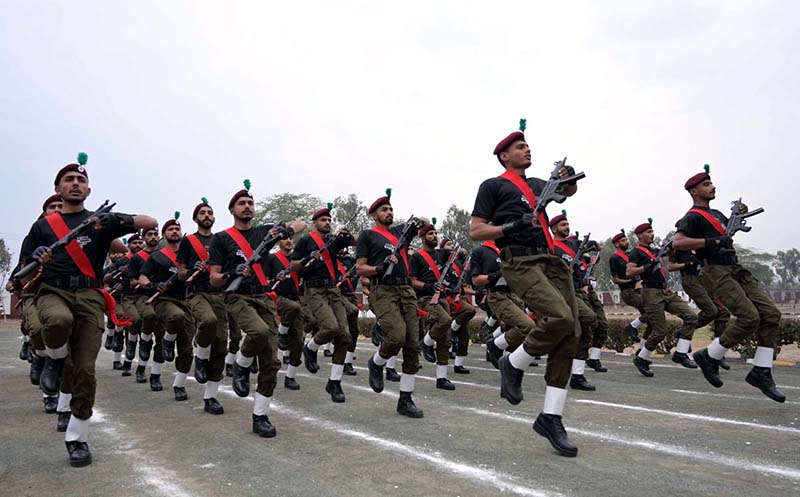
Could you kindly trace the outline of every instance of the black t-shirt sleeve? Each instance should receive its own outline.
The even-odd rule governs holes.
[[[484,271],[484,265],[483,250],[477,249],[472,252],[470,271],[470,278],[475,275],[479,275],[486,274]]]
[[[623,279],[627,279],[626,271],[627,269],[625,261],[621,257],[613,256],[609,261],[611,275]]]
[[[487,180],[482,183],[479,188],[471,216],[478,217],[485,219],[490,220],[494,217],[495,209],[495,192],[493,187],[494,183]]]
[[[184,236],[181,241],[177,253],[177,262],[188,266],[189,262],[191,261],[191,257],[193,250],[188,239]]]
[[[409,261],[410,268],[410,276],[417,278],[420,276],[424,269],[423,265],[425,261],[422,261],[422,257],[415,253],[416,254],[412,255]]]
[[[151,254],[151,256],[144,264],[141,269],[141,273],[148,277],[152,276],[155,272],[156,268],[155,265],[154,258]]]
[[[698,225],[698,221],[700,216],[694,213],[688,213],[676,223],[676,228],[677,232],[683,233],[685,235],[692,238],[696,236]]]
[[[629,254],[629,262],[636,264],[636,266],[643,266],[649,263],[650,261],[649,257],[640,250],[632,250]]]
[[[369,254],[368,239],[370,231],[366,230],[361,232],[358,238],[356,249],[356,259],[364,258],[368,258]]]
[[[228,237],[228,235],[223,233],[218,233],[213,235],[209,250],[209,256],[208,265],[223,266],[226,255],[226,250],[224,237]]]
[[[309,250],[309,243],[314,241],[307,235],[301,238],[298,242],[293,251],[290,257],[291,261],[301,260],[316,249],[316,245],[313,249]]]

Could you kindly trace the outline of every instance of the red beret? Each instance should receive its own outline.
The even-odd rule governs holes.
[[[390,204],[390,199],[388,196],[384,196],[375,200],[370,206],[367,213],[371,214],[380,207],[385,204]]]
[[[612,239],[611,238],[612,244],[616,244],[616,243],[624,238],[626,238],[626,235],[620,232],[621,233],[617,233]]]
[[[51,203],[56,202],[62,202],[62,198],[57,194],[53,194],[45,200],[42,207],[42,211],[44,212]]]
[[[549,222],[549,227],[553,227],[559,223],[560,222],[567,219],[567,218],[564,214],[560,214],[552,218]]]
[[[436,229],[434,225],[430,223],[428,223],[420,228],[418,231],[418,235],[421,239],[423,237],[429,232]]]
[[[63,175],[69,172],[75,172],[79,173],[83,175],[88,179],[88,173],[84,165],[73,163],[65,166],[59,170],[55,178],[54,186],[57,186],[60,180]]]
[[[493,154],[498,155],[504,151],[513,143],[520,140],[525,141],[524,134],[520,131],[515,131],[510,134],[498,143],[495,148]]]
[[[684,187],[687,191],[704,181],[710,179],[710,175],[706,172],[702,172],[694,175],[688,179],[685,183]]]
[[[137,233],[135,233],[129,237],[127,241],[128,243],[129,244],[136,241],[142,241],[142,237]]]
[[[229,209],[233,208],[234,205],[239,198],[246,197],[253,199],[253,197],[247,189],[242,189],[235,193],[231,199],[229,203]]]
[[[194,208],[192,217],[193,221],[197,217],[198,213],[201,208],[206,207],[211,208],[211,206],[206,202],[201,202]]]
[[[442,249],[444,248],[447,243],[451,241],[449,238],[445,237],[443,237],[440,242],[439,244],[439,248]]]
[[[171,219],[164,223],[164,224],[161,230],[161,234],[163,235],[170,226],[176,225],[179,227],[181,226],[179,222],[175,219]]]
[[[331,215],[330,209],[326,208],[322,208],[313,213],[312,217],[312,221],[316,220],[318,218],[323,216],[327,216],[330,217]]]
[[[648,229],[652,229],[652,225],[648,222],[647,223],[643,223],[639,225],[634,229],[634,234],[638,235],[648,230]]]

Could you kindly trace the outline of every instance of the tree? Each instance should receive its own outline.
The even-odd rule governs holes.
[[[313,213],[324,206],[319,198],[306,193],[300,194],[295,194],[287,192],[270,196],[256,203],[256,214],[254,220],[254,225],[259,225],[267,223],[276,223],[282,221],[287,222],[299,219],[309,221]]]
[[[469,228],[471,217],[470,212],[455,205],[451,205],[448,209],[445,218],[437,230],[441,236],[447,237],[455,242],[459,243],[465,248],[469,250],[477,246],[478,242],[471,240],[469,233]]]
[[[357,238],[361,231],[371,229],[372,221],[367,212],[367,208],[360,200],[356,194],[352,193],[351,194],[337,197],[334,201],[334,207],[332,212],[334,224],[338,226],[343,226],[349,222],[347,226],[351,234]]]
[[[776,276],[773,271],[772,267],[776,260],[776,256],[772,254],[759,252],[755,250],[746,247],[736,246],[736,253],[740,264],[746,268],[767,288],[772,288],[775,282]]]
[[[7,248],[4,239],[0,237],[0,313],[4,318],[6,313],[5,310],[4,294],[6,281],[12,268],[12,254]]]
[[[775,257],[774,267],[777,274],[780,279],[779,289],[784,290],[794,290],[800,287],[800,251],[795,248],[785,251],[778,251]]]

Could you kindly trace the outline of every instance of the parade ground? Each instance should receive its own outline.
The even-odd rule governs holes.
[[[434,366],[425,362],[417,378],[416,404],[424,410],[424,420],[409,419],[394,413],[399,384],[387,382],[382,395],[370,391],[365,363],[374,349],[368,341],[360,339],[355,362],[358,375],[342,380],[347,402],[335,405],[323,389],[331,362],[321,357],[319,374],[299,373],[300,392],[286,391],[280,375],[270,417],[279,434],[273,439],[262,439],[251,433],[252,398],[237,398],[226,378],[218,396],[226,414],[214,417],[202,411],[202,387],[190,380],[188,402],[174,402],[171,385],[174,368],[167,364],[162,375],[164,391],[156,393],[111,369],[113,353],[102,349],[97,361],[97,395],[90,435],[93,465],[77,469],[69,466],[62,433],[55,432],[56,416],[43,413],[40,391],[28,381],[29,364],[18,359],[20,336],[17,324],[0,324],[0,494],[10,496],[144,497],[257,496],[307,497],[438,496],[711,496],[718,495],[785,496],[800,494],[800,367],[775,367],[774,376],[788,402],[778,405],[744,382],[749,366],[737,359],[722,375],[725,385],[719,390],[708,385],[698,370],[686,370],[663,357],[654,362],[655,378],[640,377],[628,356],[607,352],[601,357],[609,373],[586,372],[588,380],[597,386],[597,392],[569,392],[564,424],[580,451],[577,458],[561,458],[530,427],[544,399],[543,365],[530,368],[523,382],[525,399],[516,407],[499,398],[499,373],[484,361],[485,347],[473,346],[466,364],[471,375],[449,375],[457,387],[453,393],[435,389]]]

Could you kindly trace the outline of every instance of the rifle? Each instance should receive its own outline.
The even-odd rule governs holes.
[[[664,269],[665,267],[663,260],[666,258],[673,247],[673,241],[670,237],[669,239],[664,240],[661,246],[656,254],[655,259],[659,262],[651,269]]]
[[[245,263],[248,267],[252,267],[256,263],[279,241],[285,238],[286,233],[284,231],[275,236],[271,236],[270,232],[277,227],[282,227],[283,223],[279,223],[269,231],[259,245],[255,248],[250,256]],[[224,293],[233,293],[240,287],[245,278],[240,275],[233,280],[226,289]]]
[[[586,249],[589,244],[589,238],[592,233],[587,233],[581,242],[577,250],[575,255],[572,260],[572,264],[573,268],[578,268],[582,266],[582,259],[584,255],[587,251]]]
[[[387,261],[394,257],[395,258],[399,257],[400,251],[408,246],[413,238],[411,234],[414,230],[419,228],[420,219],[412,215],[407,222],[400,237],[398,238],[398,242],[391,254],[387,257]],[[391,276],[391,275],[396,264],[390,262],[385,271],[383,277]]]
[[[741,197],[737,200],[730,203],[732,204],[731,210],[731,214],[725,230],[727,236],[732,236],[739,231],[749,232],[752,228],[752,227],[746,225],[746,219],[764,212],[764,208],[760,208],[741,214],[740,209],[742,204]]]
[[[184,283],[184,284],[188,286],[191,285],[195,278],[200,274],[206,270],[202,270],[198,269],[193,272],[187,279]]]
[[[276,276],[275,281],[270,287],[270,291],[274,291],[280,283],[282,283],[291,273],[288,267],[278,272]]]
[[[560,177],[560,171],[562,167],[566,167],[566,156],[563,160],[554,162],[555,166],[541,192],[537,197],[536,203],[533,214],[533,222],[534,226],[538,226],[538,218],[545,210],[548,204],[554,201],[559,203],[564,201],[567,197],[559,193],[564,184],[576,181],[585,178],[585,173],[576,173],[563,178]],[[541,228],[546,230],[546,227]]]
[[[595,254],[594,260],[590,260],[590,261],[583,277],[582,286],[588,286],[593,278],[593,272],[596,265],[599,260],[601,250],[598,250],[596,256]]]
[[[447,261],[442,270],[439,279],[437,280],[436,287],[439,288],[435,292],[430,301],[430,305],[437,305],[439,300],[444,283],[459,253],[460,248],[460,244],[457,243],[449,255]]]
[[[337,288],[340,288],[342,284],[349,280],[349,276],[356,268],[356,264],[354,263],[346,272],[342,277],[342,278],[336,285]]]
[[[465,260],[462,270],[461,274],[460,274],[455,286],[456,292],[455,297],[455,301],[459,301],[462,291],[462,287],[465,275],[468,273],[471,264],[471,260],[472,254],[470,253]]]
[[[97,220],[95,215],[103,213],[110,212],[112,208],[117,204],[114,203],[109,205],[109,201],[107,199],[94,213],[69,232],[66,236],[50,245],[48,249],[54,252],[57,249],[66,247],[69,243],[76,239],[85,231],[93,227]],[[38,268],[40,264],[38,260],[34,260],[19,270],[16,274],[12,275],[12,279],[22,279]]]
[[[168,290],[174,285],[178,278],[178,273],[177,271],[171,275],[165,283],[166,287],[164,291]],[[150,304],[154,302],[162,293],[162,291],[156,291],[146,302],[146,304]]]
[[[303,266],[305,269],[312,265],[316,262],[320,260],[322,256],[326,251],[330,251],[330,249],[336,242],[338,238],[338,235],[329,236],[324,246],[317,250],[312,252],[308,257],[304,259]],[[343,226],[346,228],[357,217],[358,213],[357,211]]]

